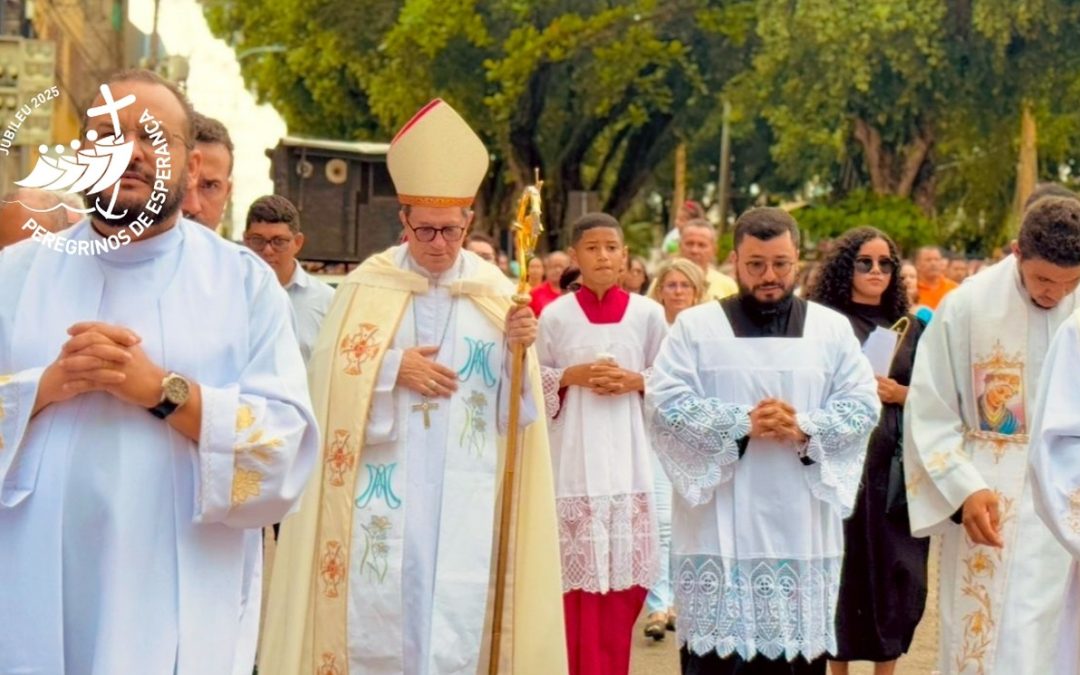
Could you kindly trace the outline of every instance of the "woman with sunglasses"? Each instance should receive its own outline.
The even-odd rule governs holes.
[[[872,331],[894,329],[901,333],[887,377],[878,376],[878,393],[883,405],[880,421],[869,442],[861,489],[853,514],[845,523],[845,554],[836,619],[838,649],[831,664],[832,675],[847,675],[849,660],[875,661],[874,675],[892,675],[899,656],[907,652],[924,609],[927,589],[926,566],[929,540],[910,536],[903,481],[902,452],[902,415],[917,344],[925,325],[909,313],[909,299],[899,274],[900,260],[896,246],[882,231],[869,227],[859,227],[844,234],[824,261],[808,298],[846,314],[860,342],[864,344]]]

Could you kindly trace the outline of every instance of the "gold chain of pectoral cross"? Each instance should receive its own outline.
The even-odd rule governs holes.
[[[431,426],[430,412],[439,408],[439,404],[432,401],[426,394],[421,394],[423,401],[410,407],[413,412],[422,412],[424,428],[429,430]],[[457,298],[452,297],[447,319],[442,331],[442,335],[438,343],[434,358],[437,360],[449,331],[450,324],[454,316],[457,304]],[[416,302],[415,297],[412,301],[412,310],[414,325],[414,346],[420,346],[419,339],[418,319],[416,309]]]

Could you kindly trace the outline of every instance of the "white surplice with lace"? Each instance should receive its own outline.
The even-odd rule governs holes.
[[[574,295],[565,295],[544,308],[536,346],[543,373],[555,483],[564,592],[580,590],[597,594],[653,585],[659,573],[658,531],[653,501],[653,478],[641,396],[637,393],[604,397],[582,387],[568,387],[560,400],[558,383],[566,367],[596,361],[599,354],[610,354],[621,368],[640,373],[650,367],[667,330],[661,306],[646,298],[633,294],[621,321],[609,324],[591,324]]]
[[[803,337],[736,338],[720,304],[713,302],[683,311],[672,328],[645,386],[652,442],[674,486],[672,547],[679,641],[700,656],[715,650],[723,658],[735,653],[749,661],[755,654],[791,660],[800,655],[810,660],[836,648],[834,620],[843,554],[842,519],[851,513],[862,472],[867,440],[877,421],[880,409],[874,376],[845,317],[809,302]],[[741,459],[738,440],[749,434],[751,409],[767,397],[780,398],[795,407],[799,426],[810,439],[804,453],[813,462],[803,463],[794,444],[751,438]]]

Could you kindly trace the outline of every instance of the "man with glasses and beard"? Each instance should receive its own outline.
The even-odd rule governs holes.
[[[126,216],[109,221],[96,214],[71,228],[70,239],[93,244],[125,227],[131,242],[93,255],[70,255],[29,240],[0,251],[0,439],[0,533],[0,578],[11,580],[0,594],[0,616],[17,617],[0,635],[0,673],[231,673],[239,640],[244,531],[281,520],[298,498],[319,450],[304,368],[289,317],[287,297],[264,264],[250,252],[179,216],[188,173],[199,168],[192,141],[191,108],[182,92],[150,71],[129,71],[112,77],[93,106],[112,108],[114,117],[91,117],[86,126],[101,138],[118,126],[135,147],[126,172],[100,197],[103,204],[118,190],[113,211]],[[148,114],[162,126],[167,145],[147,143]],[[158,178],[169,192],[157,212],[146,207]]]
[[[800,237],[795,219],[778,208],[755,208],[743,214],[736,223],[734,236],[738,295],[683,310],[676,319],[645,388],[654,446],[680,498],[674,502],[672,521],[672,575],[676,580],[677,627],[684,675],[825,674],[827,653],[836,650],[834,620],[843,555],[843,518],[850,515],[859,486],[867,441],[880,415],[876,381],[845,316],[793,295]]]
[[[346,277],[336,293],[309,363],[316,412],[325,440],[322,468],[310,481],[300,512],[282,523],[258,664],[263,675],[329,672],[430,675],[486,670],[489,594],[495,563],[492,544],[499,485],[498,471],[509,403],[510,355],[513,345],[530,346],[537,336],[537,321],[529,308],[513,306],[514,285],[494,266],[462,248],[474,216],[470,208],[488,168],[488,150],[462,117],[445,102],[436,99],[419,111],[391,141],[386,163],[398,195],[404,243],[371,257]],[[534,404],[543,401],[539,367],[530,354],[523,400],[517,515],[509,601],[513,632],[502,641],[510,672],[523,675],[566,672],[566,648],[563,635],[559,546],[546,427]]]
[[[299,214],[295,207],[287,198],[277,195],[267,195],[259,198],[253,202],[247,213],[244,243],[270,265],[278,280],[288,293],[293,309],[300,348],[306,363],[309,359],[322,322],[328,310],[334,294],[333,288],[307,273],[295,258],[304,245],[304,236],[301,231]]]

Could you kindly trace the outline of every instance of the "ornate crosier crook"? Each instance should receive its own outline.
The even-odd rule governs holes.
[[[498,537],[492,629],[488,671],[490,675],[497,675],[499,668],[503,613],[506,589],[507,561],[512,511],[518,494],[515,480],[525,349],[520,343],[512,347],[511,364],[510,400],[502,485],[503,489]],[[530,303],[527,269],[527,261],[531,258],[543,228],[541,221],[541,182],[538,169],[535,174],[535,184],[526,187],[519,201],[515,220],[511,227],[519,270],[519,279],[516,293],[512,298],[517,309],[526,306]]]

